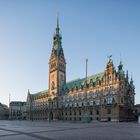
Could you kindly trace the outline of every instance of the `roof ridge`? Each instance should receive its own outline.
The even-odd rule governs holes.
[[[84,78],[80,79],[82,78],[78,78],[67,82],[65,83],[68,84],[72,82],[79,81],[77,80],[82,80]]]
[[[31,94],[32,95],[42,94],[49,91],[48,89],[46,90],[44,90]]]
[[[87,77],[97,76],[104,73],[105,72],[101,72],[96,74],[94,74],[86,77],[89,78]]]
[[[78,81],[79,80],[84,80],[86,78],[77,78],[77,79],[66,82],[66,84],[67,84]],[[97,76],[104,73],[105,72],[101,72],[96,74],[94,74],[86,77],[89,78],[93,76]]]

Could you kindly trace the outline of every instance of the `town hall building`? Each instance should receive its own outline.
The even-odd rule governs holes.
[[[27,101],[26,106],[27,104],[27,119],[30,120],[64,120],[64,121],[68,120],[82,121],[86,111],[88,115],[88,120],[109,121],[128,121],[134,119],[133,111],[134,107],[135,95],[135,88],[132,77],[129,80],[128,72],[123,71],[123,65],[121,60],[117,68],[116,69],[110,56],[105,68],[105,69],[102,73],[98,73],[90,76],[81,78],[66,82],[66,61],[63,50],[62,45],[62,37],[60,33],[59,21],[57,17],[57,25],[55,34],[53,38],[53,45],[51,55],[49,61],[49,81],[48,90],[38,92],[33,94],[28,89]]]

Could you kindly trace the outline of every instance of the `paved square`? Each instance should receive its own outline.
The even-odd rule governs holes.
[[[49,123],[48,121],[0,121],[0,140],[51,140],[113,140],[140,140],[140,124],[134,123],[119,123],[105,122],[107,123],[99,122],[86,123],[78,122],[65,122],[57,121]]]

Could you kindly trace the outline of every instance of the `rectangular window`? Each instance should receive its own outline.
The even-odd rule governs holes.
[[[80,108],[82,106],[82,102],[80,102],[78,104]]]
[[[90,101],[90,106],[93,106],[93,101]]]
[[[112,104],[113,99],[111,98],[113,97],[108,97],[107,100],[107,104]]]
[[[74,107],[77,107],[77,103],[74,103]]]
[[[100,99],[96,99],[96,102],[95,100],[96,105],[100,105]]]
[[[96,114],[99,115],[99,110],[96,110]]]
[[[107,109],[107,114],[111,114],[111,109]]]

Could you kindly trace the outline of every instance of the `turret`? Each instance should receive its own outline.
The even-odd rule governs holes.
[[[126,76],[126,80],[128,81],[129,80],[128,71],[127,69]]]
[[[125,74],[124,73],[122,61],[120,61],[120,63],[118,67],[118,72],[119,76],[124,76]]]
[[[133,79],[131,75],[130,85],[133,86]]]

